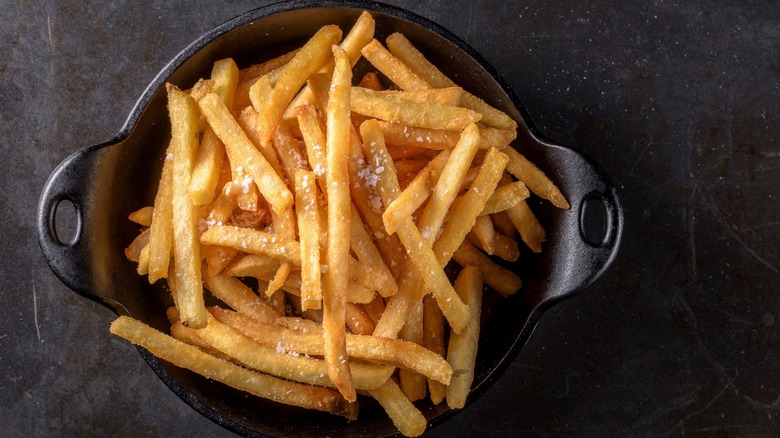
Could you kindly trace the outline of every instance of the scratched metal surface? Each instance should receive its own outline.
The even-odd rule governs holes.
[[[780,207],[780,7],[777,2],[671,1],[635,2],[617,7],[610,2],[513,1],[400,1],[390,1],[441,23],[479,50],[504,76],[528,108],[539,129],[554,141],[579,147],[602,164],[618,184],[627,215],[622,250],[612,269],[584,294],[547,312],[532,338],[503,377],[482,399],[429,436],[604,435],[685,435],[777,436],[780,432]],[[231,436],[187,407],[156,379],[131,346],[108,335],[111,312],[68,291],[50,272],[38,250],[33,227],[37,198],[49,172],[72,151],[107,140],[119,130],[136,98],[168,60],[204,31],[265,1],[133,2],[37,2],[5,0],[0,5],[0,147],[2,282],[0,289],[0,407],[4,436]]]

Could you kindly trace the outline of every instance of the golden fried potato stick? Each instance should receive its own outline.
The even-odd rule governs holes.
[[[456,87],[446,87],[448,88],[430,89],[406,90],[390,90],[378,91],[383,95],[393,98],[406,99],[412,101],[423,103],[429,102],[445,106],[459,106],[463,92],[462,88]]]
[[[210,228],[201,235],[201,243],[208,245],[218,245],[230,247],[247,253],[268,255],[279,259],[283,261],[287,261],[299,266],[301,263],[300,244],[295,240],[257,230],[229,225],[217,226]]]
[[[522,286],[522,282],[520,278],[512,272],[496,263],[469,242],[465,240],[453,255],[453,259],[463,267],[470,266],[476,267],[483,274],[484,282],[490,286],[503,296],[510,296],[517,292]]]
[[[183,325],[195,328],[200,328],[206,325],[206,312],[204,304],[201,277],[201,264],[198,221],[198,213],[190,198],[188,189],[194,163],[197,146],[199,113],[195,101],[187,94],[168,84],[168,106],[172,128],[171,151],[173,155],[173,194],[172,198],[173,238],[173,245],[178,293],[178,305]]]
[[[373,285],[374,279],[381,279],[379,283],[383,286],[377,289],[381,296],[389,296],[393,295],[397,292],[398,288],[392,272],[388,267],[383,259],[381,254],[373,241],[360,217],[356,207],[352,203],[351,208],[350,235],[350,246],[359,261],[363,264],[369,266],[370,276],[374,276],[373,272],[378,269],[379,271],[371,280]],[[354,280],[359,281],[355,276],[356,270],[354,266],[350,268]],[[362,272],[361,266],[357,272]]]
[[[507,210],[530,196],[528,189],[522,181],[515,181],[498,187],[487,203],[480,215],[490,215]]]
[[[385,137],[386,144],[391,147],[405,146],[439,150],[454,148],[459,140],[461,132],[415,127],[392,122],[380,121],[380,127]],[[480,139],[479,149],[488,149],[495,147],[502,148],[511,143],[516,137],[516,131],[506,130],[488,127],[479,127]]]
[[[417,223],[427,243],[431,246],[436,239],[449,209],[457,194],[470,167],[478,148],[480,140],[478,127],[474,124],[469,124],[463,131],[457,145],[452,151],[439,177],[430,199]]]
[[[427,426],[427,421],[423,415],[406,397],[393,379],[388,379],[383,385],[376,389],[369,391],[369,394],[379,402],[400,432],[405,436],[414,437],[421,435]]]
[[[386,233],[382,219],[382,199],[376,190],[377,177],[375,172],[368,164],[362,150],[362,144],[356,134],[350,136],[350,157],[348,163],[351,183],[350,188],[353,204],[362,219],[366,229],[373,238],[389,270],[396,276],[400,273],[406,259],[405,251],[396,235],[390,235]]]
[[[307,153],[309,165],[315,176],[323,193],[327,194],[327,184],[325,176],[325,171],[327,163],[327,159],[325,150],[326,140],[316,109],[313,105],[305,105],[297,108],[297,117],[298,125],[302,135]]]
[[[361,49],[373,38],[375,26],[375,23],[370,13],[364,11],[358,18],[353,26],[339,45],[346,53],[350,60],[350,65],[354,67],[360,58],[361,54]],[[293,119],[297,116],[295,112],[298,107],[316,103],[316,97],[310,86],[307,83],[293,100],[288,107],[283,117],[287,120]],[[331,59],[320,71],[330,78],[334,68],[334,63]]]
[[[489,150],[481,166],[478,174],[469,191],[455,201],[450,210],[450,219],[435,243],[433,249],[440,266],[446,266],[473,226],[479,213],[493,192],[504,171],[508,157],[494,148]],[[410,308],[423,298],[426,289],[410,275],[404,275],[399,281],[399,292],[388,300],[386,309],[377,325],[373,336],[390,337],[396,337],[403,325]]]
[[[382,216],[386,231],[390,234],[395,233],[399,223],[412,215],[430,196],[436,183],[434,180],[434,175],[438,180],[438,176],[449,158],[450,152],[446,150],[441,152],[422,169],[402,192],[387,207]]]
[[[239,84],[243,84],[247,82],[251,82],[262,76],[266,75],[275,70],[279,69],[288,63],[295,56],[299,49],[296,49],[289,52],[261,63],[252,65],[248,67],[244,68],[239,71]]]
[[[450,336],[447,354],[447,360],[456,372],[446,390],[446,399],[449,407],[455,409],[463,409],[466,399],[470,391],[474,376],[475,366],[479,337],[483,282],[479,271],[471,267],[465,267],[460,274],[454,285],[459,295],[469,306],[474,317],[464,331]]]
[[[164,163],[154,204],[155,205],[150,226],[149,263],[149,282],[154,283],[161,278],[166,278],[168,274],[170,261],[172,256],[173,234],[173,157],[169,147]]]
[[[427,349],[443,357],[446,353],[444,341],[445,331],[444,317],[436,302],[434,297],[430,295],[426,295],[423,300],[423,341],[422,345]],[[431,400],[434,405],[438,405],[445,398],[446,388],[441,382],[428,378],[428,388]]]
[[[482,118],[481,114],[468,109],[456,106],[444,105],[429,102],[423,103],[359,87],[352,87],[350,108],[353,112],[377,119],[425,128],[460,131],[468,124],[477,122]]]
[[[404,90],[424,90],[432,88],[427,82],[419,77],[401,61],[394,56],[378,41],[374,39],[364,47],[361,52],[366,59],[383,74],[400,88]]]
[[[377,91],[382,91],[384,88],[375,72],[367,72],[359,82],[358,86],[371,89]]]
[[[392,339],[347,333],[346,338],[347,352],[350,357],[410,369],[445,385],[449,384],[452,376],[452,369],[443,357],[417,344],[397,339]],[[265,323],[240,313],[211,306],[208,311],[218,320],[261,344],[275,348],[279,346],[287,351],[292,351],[313,356],[323,356],[325,347],[321,331],[315,327],[310,327],[313,323],[307,320],[297,320],[296,324],[305,323],[305,331],[290,329],[290,318],[278,318],[276,325]]]
[[[295,174],[295,195],[296,199],[295,206],[299,229],[301,253],[301,306],[303,310],[321,308],[322,295],[321,286],[320,240],[320,224],[319,213],[316,196],[316,180],[313,172],[302,169],[298,169]]]
[[[189,187],[190,196],[195,205],[205,205],[211,202],[217,191],[217,184],[225,152],[224,147],[219,139],[210,127],[206,126],[198,151]],[[231,58],[215,61],[212,70],[211,78],[214,82],[213,92],[219,96],[228,108],[232,108],[239,74],[238,68]]]
[[[353,403],[348,402],[336,392],[328,389],[286,381],[249,370],[220,359],[162,333],[130,317],[120,316],[111,324],[110,332],[148,350],[151,354],[176,366],[190,370],[209,378],[254,395],[281,403],[327,412],[353,419],[357,417],[357,406]]]
[[[518,231],[522,239],[531,250],[536,253],[541,253],[541,246],[545,239],[545,231],[525,201],[520,201],[518,204],[506,211],[515,227]]]
[[[255,147],[263,156],[278,175],[282,175],[282,168],[275,150],[270,144],[264,145],[261,143],[260,136],[256,128],[258,114],[250,105],[242,110],[238,120],[239,123],[249,139]]]
[[[373,331],[375,327],[375,323],[374,322],[360,304],[350,303],[346,303],[346,324],[350,331],[355,334],[366,335],[370,335]],[[357,384],[356,385],[356,389],[360,389]]]
[[[332,50],[335,61],[335,65],[328,98],[327,117],[326,159],[327,202],[328,233],[326,251],[326,262],[328,266],[323,279],[323,336],[325,344],[325,358],[329,376],[346,400],[356,401],[356,395],[350,372],[350,367],[346,352],[345,335],[346,290],[349,282],[350,212],[350,183],[347,161],[349,155],[350,111],[351,66],[347,54],[340,47],[333,45]]]
[[[137,273],[142,276],[147,275],[148,273],[149,253],[149,249],[148,244],[141,249],[138,256],[138,260]]]
[[[280,315],[247,286],[237,278],[225,275],[220,274],[213,276],[205,275],[203,279],[205,287],[216,297],[232,308],[254,318],[271,323]]]
[[[399,369],[399,384],[402,391],[410,401],[415,401],[423,399],[427,394],[426,378],[420,374],[407,369]],[[422,345],[424,341],[423,318],[423,302],[419,301],[411,310],[405,324],[400,333],[400,339]]]
[[[254,182],[273,210],[279,213],[284,212],[293,203],[293,196],[281,178],[261,153],[257,150],[223,103],[215,93],[209,93],[197,103],[213,130],[220,138],[224,144],[231,163],[239,163]]]
[[[508,171],[527,186],[529,190],[544,199],[548,200],[557,207],[563,209],[569,209],[570,205],[560,190],[536,165],[531,162],[511,146],[507,146],[501,150],[508,155],[509,159],[507,166]]]
[[[419,77],[435,88],[442,88],[456,85],[432,64],[400,33],[394,33],[387,38],[386,42],[391,53],[404,63]],[[510,117],[504,113],[494,108],[470,93],[465,93],[462,100],[461,105],[483,114],[483,124],[502,129],[513,130],[517,129],[517,123]]]
[[[439,264],[434,252],[411,219],[407,218],[398,228],[396,233],[407,252],[409,259],[414,265],[419,275],[436,298],[444,314],[454,331],[458,332],[467,322],[469,318],[468,309],[456,295],[443,269],[443,264]],[[370,162],[375,163],[377,171],[381,168],[378,181],[383,202],[387,207],[399,195],[400,189],[392,160],[387,151],[379,128],[374,120],[366,120],[360,128],[364,144],[364,150]]]
[[[266,346],[258,343],[211,317],[207,326],[203,329],[196,331],[198,335],[212,347],[250,368],[274,376],[302,383],[319,386],[333,386],[327,375],[324,361],[303,356],[294,351],[288,352],[278,344],[274,347]],[[389,378],[393,371],[393,367],[364,363],[353,363],[355,387],[362,390],[368,390],[376,388]]]
[[[150,229],[145,229],[136,236],[136,237],[124,251],[125,257],[130,261],[138,263],[140,256],[140,254],[143,248],[148,246],[150,233]]]
[[[494,255],[495,247],[495,230],[492,221],[488,215],[481,215],[477,217],[475,224],[470,233],[472,235],[474,235],[480,246],[487,254]]]
[[[342,36],[341,30],[336,25],[328,25],[321,28],[296,54],[283,68],[280,76],[264,101],[258,102],[252,101],[254,108],[259,114],[258,125],[261,140],[263,144],[269,142],[276,127],[282,119],[283,114],[308,77],[320,70],[331,58],[331,46],[338,43]],[[252,92],[250,88],[250,97]]]
[[[129,220],[137,224],[148,227],[151,225],[153,214],[154,206],[147,206],[142,208],[131,213],[128,217]]]

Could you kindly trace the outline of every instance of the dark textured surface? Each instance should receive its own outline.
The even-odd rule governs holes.
[[[503,75],[527,107],[539,129],[554,141],[575,146],[601,163],[618,185],[627,216],[621,253],[610,271],[585,293],[550,310],[502,379],[471,407],[429,435],[663,435],[703,434],[761,436],[780,435],[780,278],[778,182],[780,178],[780,7],[771,2],[644,2],[617,7],[610,3],[455,1],[392,2],[438,22],[471,44]],[[72,151],[110,139],[121,128],[134,102],[165,63],[204,31],[263,2],[186,2],[60,2],[47,5],[7,0],[0,9],[0,135],[3,140],[0,167],[3,233],[0,340],[2,435],[231,436],[182,403],[154,376],[133,348],[108,334],[111,312],[68,291],[51,273],[40,254],[33,230],[37,198],[50,171]]]

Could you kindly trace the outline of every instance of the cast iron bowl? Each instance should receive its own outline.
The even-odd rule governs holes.
[[[575,150],[548,142],[533,128],[523,106],[498,74],[471,48],[443,27],[405,10],[373,2],[353,1],[289,1],[249,11],[203,35],[167,65],[142,95],[118,136],[106,143],[82,149],[64,160],[52,173],[42,193],[38,213],[38,235],[45,258],[56,275],[75,292],[103,304],[118,315],[131,315],[158,329],[168,331],[165,309],[171,305],[169,294],[159,284],[151,286],[124,257],[123,250],[139,231],[127,218],[131,211],[152,204],[169,134],[164,85],[167,81],[187,89],[199,78],[208,76],[214,60],[232,56],[241,67],[268,59],[301,45],[322,25],[337,24],[347,31],[363,9],[371,12],[376,21],[376,35],[380,41],[393,32],[402,32],[428,57],[459,85],[512,116],[519,124],[516,147],[556,181],[573,208],[564,212],[536,199],[529,203],[548,232],[542,255],[522,253],[521,262],[512,266],[524,280],[523,290],[507,300],[487,291],[471,402],[494,382],[525,344],[544,310],[560,300],[573,296],[600,276],[615,257],[621,236],[623,216],[616,192],[604,171],[590,159]],[[359,421],[352,421],[260,400],[161,361],[139,348],[141,355],[163,382],[189,405],[213,421],[241,435],[289,437],[310,436],[383,436],[397,431],[376,402],[362,397]],[[78,221],[74,238],[65,243],[58,238],[54,220],[58,205],[65,199],[75,206]],[[440,424],[455,413],[443,403],[437,407],[424,402],[418,405],[432,425]],[[595,210],[596,229],[589,229],[588,218]]]

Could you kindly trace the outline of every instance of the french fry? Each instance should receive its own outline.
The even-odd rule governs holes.
[[[223,103],[216,94],[210,93],[197,102],[213,130],[220,138],[224,144],[231,163],[240,163],[257,186],[274,211],[281,214],[293,203],[293,197],[286,185],[261,153],[257,150]]]
[[[443,105],[432,103],[422,103],[360,87],[352,87],[350,105],[350,109],[354,112],[382,120],[426,128],[448,130],[460,130],[470,123],[476,123],[481,119],[481,115],[468,109],[455,106]]]
[[[501,150],[508,155],[509,161],[507,165],[507,170],[526,185],[530,191],[544,199],[548,200],[557,207],[563,209],[569,209],[570,205],[558,188],[540,169],[512,147],[508,146]]]
[[[169,270],[170,260],[172,256],[173,234],[173,156],[170,150],[166,155],[154,204],[155,205],[150,226],[149,261],[149,282],[154,283],[161,278],[166,278]]]
[[[148,244],[141,249],[139,254],[138,259],[137,273],[142,276],[147,275],[148,273],[149,253],[149,249]]]
[[[323,305],[323,336],[326,348],[325,357],[329,376],[346,400],[356,401],[356,395],[350,372],[350,367],[347,357],[345,342],[346,297],[344,292],[348,286],[349,276],[350,216],[351,216],[348,166],[349,146],[351,67],[346,53],[339,46],[333,46],[332,50],[335,61],[334,72],[329,94],[327,110],[327,136],[326,140],[327,164],[326,174],[328,207],[327,214],[328,229],[326,258],[328,269],[324,276]]]
[[[201,235],[201,243],[208,245],[218,245],[225,246],[249,253],[258,254],[263,254],[278,258],[283,261],[287,261],[299,266],[301,262],[300,245],[297,241],[262,231],[229,225],[213,226]]]
[[[373,37],[375,27],[375,23],[370,13],[364,11],[358,18],[353,26],[339,45],[346,53],[350,61],[350,65],[354,67],[361,56],[361,50]],[[317,99],[308,84],[296,95],[296,96],[288,107],[283,117],[287,120],[295,118],[295,112],[298,107],[315,103]],[[331,59],[320,71],[327,76],[331,75],[335,64]]]
[[[430,295],[426,295],[423,300],[423,340],[422,345],[427,349],[443,357],[446,351],[444,342],[445,330],[444,318],[434,298]],[[427,380],[430,397],[433,404],[437,405],[445,398],[446,392],[446,387],[441,382],[428,378]]]
[[[199,147],[189,187],[189,191],[194,205],[207,205],[215,195],[220,172],[225,153],[223,145],[211,128],[207,125]],[[227,107],[232,109],[239,74],[238,67],[231,58],[215,61],[212,71],[212,80],[214,81],[213,92],[220,96]]]
[[[293,240],[296,238],[296,223],[295,214],[292,209],[287,209],[284,213],[278,214],[272,211],[271,214],[274,226],[274,233],[280,236]],[[281,263],[273,278],[269,283],[265,293],[269,297],[271,296],[284,285],[285,281],[292,271],[293,267],[291,262],[287,261]]]
[[[381,316],[385,309],[385,305],[384,300],[379,294],[371,302],[363,305],[364,309],[370,317],[375,323],[378,322]]]
[[[267,61],[244,68],[239,71],[239,83],[243,83],[254,80],[286,65],[297,53],[299,49],[296,49]]]
[[[420,374],[407,369],[401,369],[399,372],[399,384],[403,393],[411,401],[415,401],[423,399],[427,395],[426,378]],[[412,309],[400,334],[400,339],[422,345],[424,341],[423,320],[423,302],[419,301]]]
[[[153,215],[154,207],[152,206],[147,206],[131,213],[128,217],[129,220],[137,224],[148,227],[151,225]]]
[[[411,217],[414,212],[428,199],[432,192],[432,187],[429,180],[430,180],[431,167],[425,167],[393,201],[387,207],[382,217],[386,232],[390,234],[395,233],[400,223]]]
[[[385,269],[350,258],[349,260],[350,270],[350,278],[352,282],[363,286],[371,290],[376,290],[381,296],[385,297],[394,295],[397,291],[397,285],[391,273]]]
[[[455,284],[456,289],[459,295],[468,305],[474,317],[467,327],[461,333],[450,335],[447,359],[453,370],[457,370],[446,390],[446,399],[449,407],[455,409],[462,409],[469,393],[474,376],[477,351],[479,337],[483,282],[479,271],[470,267],[466,267],[461,272]]]
[[[467,241],[464,241],[453,255],[453,259],[459,264],[464,267],[471,266],[476,267],[483,275],[484,281],[495,290],[504,296],[509,296],[514,294],[521,288],[522,284],[521,279],[513,273],[492,261],[489,257],[481,252]]]
[[[331,46],[339,41],[342,36],[341,30],[336,25],[329,25],[321,28],[296,54],[284,67],[278,80],[260,107],[255,101],[253,105],[260,116],[258,122],[258,129],[263,143],[269,142],[286,109],[308,77],[319,70],[331,57]]]
[[[406,65],[419,77],[435,88],[440,88],[457,85],[426,59],[424,55],[420,52],[400,33],[394,33],[388,37],[386,41],[389,51]],[[486,125],[502,129],[513,130],[517,129],[517,123],[506,114],[496,109],[469,93],[465,93],[461,104],[482,114],[483,118],[482,122]]]
[[[263,145],[261,142],[260,136],[257,130],[256,130],[258,114],[250,105],[242,110],[238,120],[239,123],[249,139],[258,151],[260,152],[277,174],[282,175],[282,168],[275,150],[270,144]]]
[[[264,279],[274,275],[280,265],[280,260],[271,256],[263,254],[246,254],[235,259],[229,266],[223,270],[226,275],[237,277],[252,277],[260,279]]]
[[[347,352],[350,357],[410,369],[445,385],[449,384],[452,377],[452,369],[443,357],[417,344],[407,341],[346,333]],[[314,356],[324,356],[325,346],[321,332],[306,322],[305,332],[291,329],[289,325],[281,326],[282,319],[277,319],[277,325],[268,324],[240,313],[210,306],[209,311],[219,321],[231,327],[261,344],[275,348],[279,345],[286,350]],[[307,320],[298,320],[299,324]],[[287,317],[286,322],[291,322]]]
[[[385,410],[395,425],[402,434],[406,436],[415,437],[420,435],[424,432],[427,425],[427,420],[423,415],[405,396],[399,387],[392,379],[388,379],[383,385],[376,389],[369,391],[369,394],[376,399]]]
[[[542,250],[541,246],[545,238],[545,231],[524,200],[506,211],[515,227],[520,234],[521,238],[532,251],[539,254]]]
[[[144,247],[148,246],[150,233],[150,229],[146,229],[139,233],[136,237],[124,251],[125,257],[129,260],[137,263],[139,260],[141,251]]]
[[[505,261],[514,262],[519,258],[520,254],[517,241],[506,236],[498,232],[494,233],[494,251],[493,255]]]
[[[313,172],[298,169],[295,174],[296,211],[299,229],[301,253],[301,306],[303,310],[321,308],[322,293],[321,288],[320,245],[319,213],[316,196],[315,177]]]
[[[410,146],[439,150],[454,148],[460,139],[460,132],[416,127],[403,125],[398,123],[379,121],[380,127],[385,137],[386,144],[390,147]],[[480,141],[479,148],[484,150],[494,147],[502,148],[511,143],[516,137],[516,131],[485,127],[479,127]]]
[[[366,311],[360,305],[347,302],[346,307],[345,316],[346,320],[346,324],[352,333],[364,335],[370,335],[375,328],[375,324]],[[357,384],[356,384],[356,389],[361,389]]]
[[[480,215],[490,215],[507,210],[522,201],[528,198],[530,194],[525,184],[520,181],[516,181],[511,183],[498,187],[487,203]]]
[[[206,288],[216,297],[226,304],[235,309],[254,318],[272,323],[279,315],[266,302],[262,300],[247,286],[236,278],[220,274],[213,276],[204,276],[203,280]]]
[[[323,193],[327,193],[327,184],[325,176],[325,171],[327,164],[327,159],[325,151],[326,141],[325,135],[320,124],[315,107],[311,105],[302,106],[297,109],[297,117],[298,123],[304,142],[310,166],[318,182]]]
[[[507,160],[507,156],[494,148],[489,151],[472,186],[476,190],[470,190],[462,197],[456,200],[450,210],[450,220],[445,226],[433,247],[436,258],[440,266],[446,266],[472,227],[478,215],[493,192],[504,170]],[[399,292],[388,300],[386,309],[376,327],[374,336],[389,337],[395,337],[400,330],[410,309],[424,296],[425,289],[415,280],[415,276],[407,273],[399,279]]]
[[[207,275],[213,276],[218,274],[228,266],[235,258],[239,254],[237,249],[218,246],[202,245],[201,250],[201,254],[206,264],[206,269]]]
[[[389,296],[393,295],[397,292],[398,288],[394,278],[394,274],[386,264],[368,232],[354,204],[351,207],[350,234],[350,244],[351,250],[355,253],[357,260],[366,265],[370,265],[370,270],[380,270],[376,278],[382,279],[385,286],[380,288],[378,291],[382,296]],[[361,272],[362,267],[357,270],[351,266],[351,270],[354,279],[354,272]],[[354,281],[358,281],[356,277]]]
[[[368,61],[394,83],[404,90],[423,90],[431,88],[429,84],[419,77],[402,62],[394,56],[378,41],[374,39],[364,47],[361,52]]]
[[[475,124],[470,124],[464,130],[457,145],[452,151],[439,177],[430,199],[423,212],[418,224],[425,239],[431,247],[437,237],[447,213],[471,165],[479,145],[479,130]]]
[[[198,107],[192,98],[172,85],[168,85],[168,106],[172,128],[171,150],[173,154],[173,194],[172,198],[173,224],[173,245],[178,293],[178,305],[183,325],[195,328],[200,328],[206,325],[206,314],[203,298],[201,279],[201,266],[198,223],[197,213],[189,195],[188,189],[197,147],[198,125]]]
[[[490,215],[491,218],[494,224],[494,227],[497,231],[513,240],[517,233],[516,229],[513,224],[506,211],[501,211]]]
[[[396,233],[405,248],[410,259],[428,288],[435,296],[444,314],[454,331],[458,332],[466,323],[469,317],[468,310],[455,293],[435,254],[410,218],[406,219],[399,227]],[[368,120],[361,125],[361,133],[364,143],[364,149],[369,159],[383,169],[378,182],[381,187],[380,191],[385,205],[389,205],[398,195],[400,191],[394,166],[385,146],[381,132],[374,120]]]
[[[373,72],[367,72],[363,77],[358,84],[358,86],[371,89],[375,91],[382,91],[384,88],[379,79],[377,75]]]
[[[430,89],[406,90],[401,91],[397,90],[390,90],[378,91],[382,94],[393,98],[406,99],[412,101],[423,103],[429,102],[447,106],[458,106],[461,100],[463,90],[458,87],[446,87],[448,88]]]
[[[289,380],[320,386],[333,386],[332,382],[328,379],[324,361],[302,356],[293,350],[290,355],[282,346],[278,345],[274,348],[259,344],[211,317],[207,326],[198,331],[198,335],[211,346],[248,367],[271,375]],[[353,364],[354,380],[357,388],[363,390],[375,389],[392,375],[393,367],[361,363]]]
[[[492,222],[489,216],[483,215],[478,216],[470,234],[473,234],[478,242],[480,247],[489,255],[493,255],[495,250],[495,230]]]
[[[351,135],[350,156],[348,163],[351,183],[350,188],[353,204],[361,217],[366,229],[373,238],[388,268],[394,275],[398,275],[405,263],[406,258],[404,250],[397,235],[390,235],[386,233],[382,219],[382,199],[376,190],[377,177],[375,171],[367,163],[362,151],[362,144],[356,135]]]
[[[251,371],[210,355],[193,346],[184,343],[155,330],[139,321],[126,316],[120,316],[111,325],[110,332],[144,348],[154,355],[176,366],[188,369],[209,378],[257,396],[285,404],[328,412],[354,419],[357,413],[356,404],[345,401],[336,391],[286,381]]]

